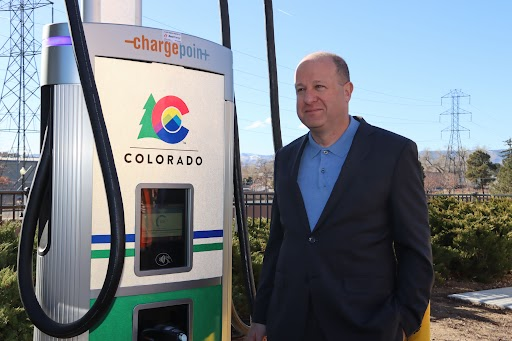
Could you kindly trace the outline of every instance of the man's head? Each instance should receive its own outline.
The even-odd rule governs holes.
[[[347,65],[343,59],[335,54],[324,52],[316,52],[305,57],[298,65],[295,76],[295,83],[297,98],[297,111],[299,119],[310,129],[316,141],[321,144],[325,142],[335,142],[347,128],[349,123],[348,106],[353,89]]]

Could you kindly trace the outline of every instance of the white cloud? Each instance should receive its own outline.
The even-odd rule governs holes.
[[[268,118],[263,121],[258,120],[253,122],[248,126],[244,129],[254,129],[266,127],[271,125],[271,118]]]
[[[261,127],[265,127],[266,125],[266,123],[258,120],[259,121],[255,121],[245,128],[248,129],[256,129]]]

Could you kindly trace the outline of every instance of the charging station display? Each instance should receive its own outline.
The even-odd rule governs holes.
[[[137,232],[139,241],[135,273],[140,276],[151,275],[172,272],[188,271],[191,267],[190,260],[189,240],[191,227],[191,216],[190,211],[192,190],[191,186],[184,185],[184,188],[169,188],[169,184],[162,187],[139,185],[137,191],[137,200],[140,204],[140,211]]]

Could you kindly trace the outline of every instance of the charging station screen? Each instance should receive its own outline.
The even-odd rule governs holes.
[[[188,189],[184,188],[141,188],[140,199],[141,197],[140,214],[140,271],[160,270],[183,267],[187,266],[187,247],[189,207],[188,206]]]

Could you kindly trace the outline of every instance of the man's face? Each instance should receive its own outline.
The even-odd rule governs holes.
[[[298,67],[296,72],[295,81],[297,100],[297,114],[302,123],[310,129],[312,133],[325,134],[331,133],[335,134],[341,130],[341,134],[348,124],[348,103],[350,99],[353,87],[352,83],[344,81],[338,76],[336,66],[330,57],[321,57],[315,59],[305,60]]]

